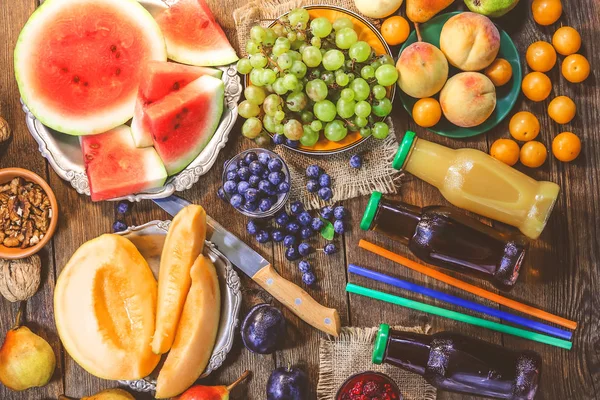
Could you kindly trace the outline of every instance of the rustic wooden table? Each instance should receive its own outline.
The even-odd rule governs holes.
[[[338,309],[344,325],[375,326],[381,323],[412,325],[430,323],[434,331],[451,330],[478,337],[514,350],[532,349],[542,354],[544,369],[538,399],[595,399],[600,397],[600,252],[600,138],[598,134],[600,101],[597,71],[580,85],[567,84],[556,67],[549,73],[554,85],[552,97],[561,94],[573,97],[578,107],[578,115],[570,125],[562,127],[552,122],[545,111],[548,102],[520,101],[515,108],[531,110],[540,118],[542,125],[540,140],[549,146],[553,137],[564,129],[573,130],[583,141],[582,155],[572,164],[561,163],[550,156],[544,166],[536,170],[518,167],[535,178],[557,182],[562,190],[548,226],[539,240],[533,242],[522,277],[510,297],[580,322],[575,334],[573,350],[567,351],[500,334],[347,294],[343,291],[347,281],[366,282],[346,274],[346,264],[352,262],[395,274],[440,290],[469,297],[446,286],[368,254],[356,246],[360,238],[366,238],[389,248],[394,246],[403,253],[406,249],[376,234],[360,232],[358,222],[368,199],[362,197],[344,203],[352,212],[352,228],[339,244],[343,251],[331,256],[317,255],[313,261],[319,284],[308,291],[321,303]],[[75,249],[84,242],[110,230],[116,214],[115,204],[110,202],[95,203],[80,195],[56,175],[37,151],[37,146],[26,128],[13,69],[13,50],[19,31],[37,5],[37,0],[0,0],[0,112],[15,132],[12,141],[0,148],[0,167],[25,167],[46,178],[55,191],[60,206],[60,218],[58,230],[52,242],[41,254],[44,266],[43,285],[38,294],[29,301],[26,316],[27,324],[50,342],[59,358],[55,376],[47,386],[22,393],[11,392],[0,384],[0,399],[55,399],[61,393],[80,397],[116,385],[92,376],[79,367],[64,351],[57,335],[53,317],[53,288],[57,276]],[[291,363],[303,366],[309,372],[314,394],[318,373],[318,346],[323,334],[311,328],[284,309],[289,325],[289,334],[285,349],[269,356],[252,355],[237,341],[224,366],[210,377],[210,382],[229,382],[246,369],[253,370],[254,376],[243,391],[238,391],[233,398],[264,399],[266,381],[273,368]],[[302,280],[296,266],[285,261],[283,245],[259,245],[245,231],[246,219],[216,197],[223,162],[251,144],[239,136],[239,122],[230,135],[229,143],[220,155],[214,169],[182,196],[203,205],[211,215],[269,259],[284,277],[298,283]],[[583,38],[583,52],[589,59],[593,68],[600,65],[600,3],[596,0],[571,0],[564,3],[565,11],[560,23],[577,27]],[[521,53],[535,40],[550,40],[554,29],[537,26],[531,19],[528,0],[523,0],[516,10],[499,23],[510,32]],[[495,139],[507,136],[508,120],[486,135],[464,140],[450,140],[431,134],[409,122],[400,104],[396,102],[393,118],[401,134],[408,127],[424,137],[452,147],[472,147],[486,151]],[[439,191],[407,175],[398,194],[403,200],[420,205],[446,204]],[[156,219],[167,219],[168,215],[146,200],[134,206],[126,221],[130,226]],[[245,0],[210,0],[211,7],[230,36],[234,37],[232,11]],[[0,331],[2,337],[12,324],[16,313],[16,306],[2,299],[0,303]],[[244,278],[244,310],[267,296],[249,279]],[[472,397],[440,393],[439,399],[466,399]],[[492,290],[488,284],[476,282]]]

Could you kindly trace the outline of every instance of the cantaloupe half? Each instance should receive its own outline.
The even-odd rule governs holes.
[[[146,261],[131,241],[119,235],[105,234],[82,245],[73,255],[62,271],[57,281],[54,296],[54,310],[57,329],[61,340],[69,355],[81,366],[91,374],[104,379],[117,380],[134,380],[147,376],[154,370],[160,358],[151,351],[150,342],[154,331],[157,295],[157,283]]]
[[[158,287],[158,305],[156,319],[156,327],[152,342],[152,351],[157,354],[164,354],[171,348],[187,294],[190,288],[192,280],[190,274],[191,267],[198,256],[202,253],[206,236],[206,211],[199,205],[190,205],[181,210],[174,218],[169,228],[161,256]]]
[[[190,272],[192,283],[182,312],[174,342],[157,379],[156,398],[169,398],[181,394],[195,382],[205,369],[213,350],[219,325],[221,301],[219,284],[215,267],[209,258],[200,255],[193,265]]]

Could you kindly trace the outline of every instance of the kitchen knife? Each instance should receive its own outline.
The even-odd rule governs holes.
[[[207,239],[217,246],[220,251],[238,268],[250,277],[274,297],[307,323],[328,334],[335,336],[339,335],[341,323],[337,309],[327,308],[317,302],[306,292],[298,286],[280,276],[268,261],[238,238],[224,228],[207,214]],[[152,199],[155,203],[173,217],[182,209],[192,203],[184,199],[174,196],[161,199]]]

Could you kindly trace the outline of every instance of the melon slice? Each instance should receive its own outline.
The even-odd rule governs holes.
[[[159,15],[156,19],[165,37],[169,58],[181,63],[200,66],[209,66],[226,65],[237,61],[238,57],[219,24],[215,19],[210,9],[204,0],[179,0],[179,1]]]
[[[158,25],[149,13],[135,0],[46,0],[32,15],[20,33],[14,52],[15,73],[22,99],[29,109],[43,124],[58,131],[74,135],[89,135],[107,131],[126,122],[132,117],[142,68],[149,60],[166,60],[166,49],[164,39]]]
[[[190,273],[192,282],[179,322],[174,342],[164,364],[159,373],[156,386],[156,398],[169,398],[179,395],[192,385],[202,373],[209,361],[214,347],[219,326],[220,312],[221,305],[219,284],[216,270],[210,259],[200,255],[193,264]]]
[[[119,235],[105,234],[82,245],[73,255],[62,271],[56,283],[54,295],[54,311],[57,330],[65,349],[78,364],[91,374],[104,379],[119,380],[139,379],[149,375],[161,359],[151,351],[150,342],[154,330],[157,299],[157,283],[146,261],[131,241]]]
[[[209,142],[218,127],[223,110],[224,96],[224,83],[219,79],[205,75],[192,82],[177,92],[173,92],[146,108],[146,115],[153,139],[154,146],[164,164],[169,175],[175,174],[182,170],[193,161]]]
[[[209,75],[220,79],[223,71],[213,68],[190,66],[168,62],[152,61],[145,66],[138,91],[138,95],[131,127],[134,140],[137,147],[147,147],[152,146],[153,142],[148,122],[145,118],[145,109],[151,104],[164,97],[171,92],[178,91],[192,81],[203,75]]]
[[[160,187],[166,182],[167,175],[164,165],[154,148],[137,148],[132,140],[131,129],[124,125],[107,132],[97,135],[82,137],[81,142],[85,167],[89,182],[91,197],[93,201],[98,201],[120,197]]]

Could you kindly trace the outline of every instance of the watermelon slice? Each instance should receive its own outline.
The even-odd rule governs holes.
[[[153,145],[152,137],[150,131],[147,120],[144,118],[145,114],[145,109],[151,104],[164,97],[171,92],[179,90],[192,81],[203,75],[208,75],[220,78],[223,71],[213,68],[190,66],[168,62],[150,61],[144,70],[138,91],[138,97],[136,102],[134,116],[131,125],[134,141],[137,147],[148,147]]]
[[[160,187],[165,183],[167,175],[164,165],[154,148],[136,148],[133,140],[129,126],[123,125],[101,134],[82,137],[81,141],[84,161],[89,183],[92,201],[98,201],[120,197]]]
[[[142,68],[150,60],[166,60],[165,42],[159,27],[150,14],[136,0],[46,0],[32,15],[20,33],[14,52],[15,75],[23,101],[34,115],[44,124],[58,131],[74,135],[95,134],[109,130],[124,123],[132,117]]]
[[[182,89],[171,93],[162,99],[149,106],[146,110],[146,114],[152,134],[155,149],[165,165],[168,174],[172,175],[182,170],[193,161],[209,142],[218,127],[223,110],[224,98],[224,83],[219,79],[206,75],[190,83]]]
[[[220,26],[216,21],[210,9],[204,0],[180,0],[162,13],[158,15],[156,19],[165,37],[169,58],[181,63],[200,66],[206,66],[227,65],[238,60],[236,53]]]

